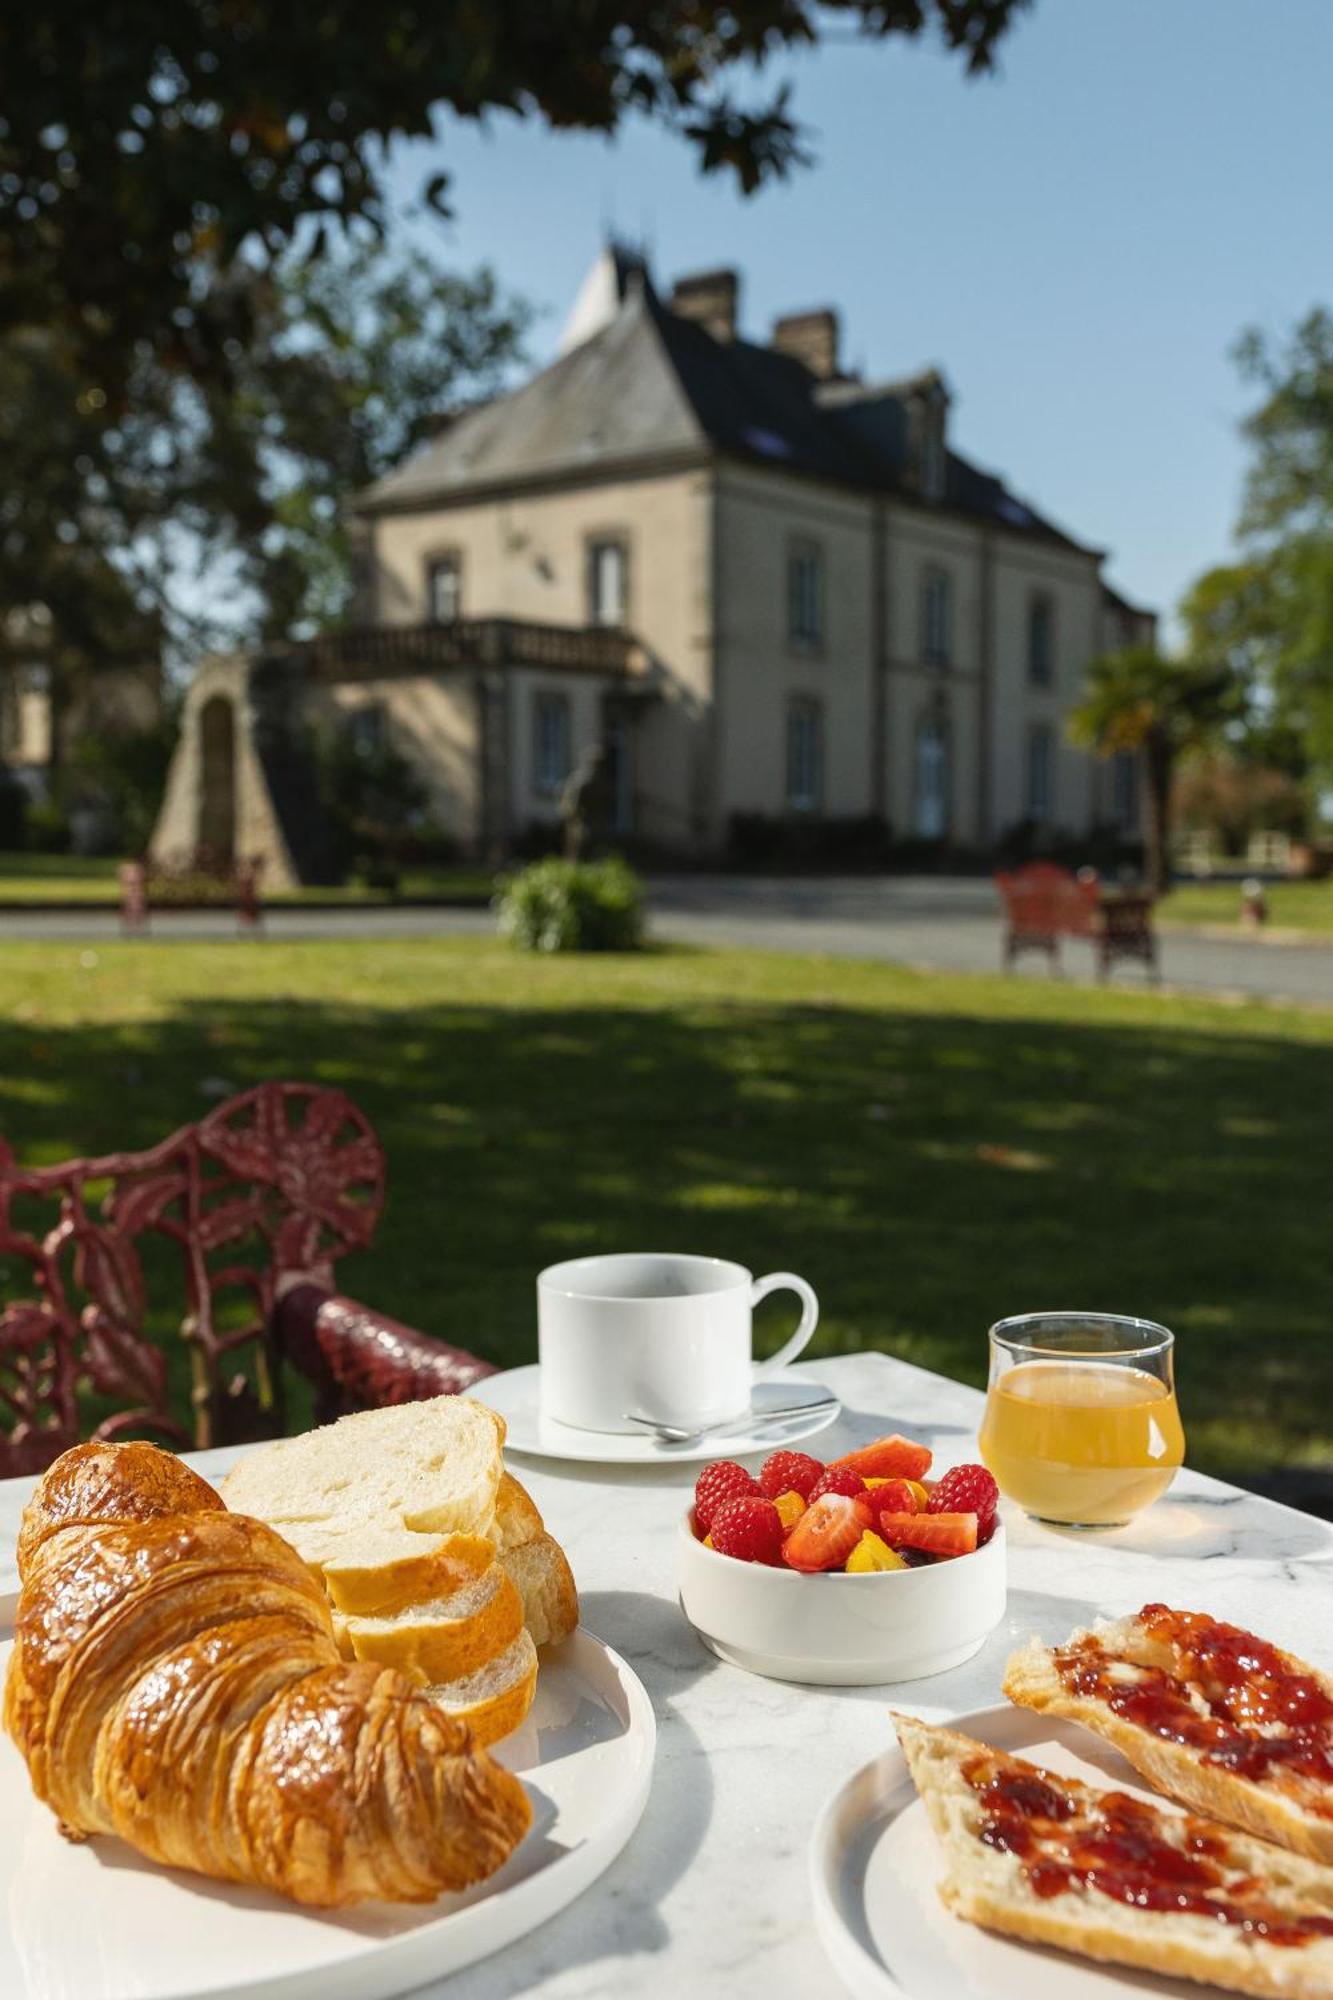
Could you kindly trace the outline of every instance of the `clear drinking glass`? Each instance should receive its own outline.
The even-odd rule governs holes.
[[[1172,1332],[1147,1320],[1102,1314],[1040,1313],[1002,1320],[989,1330],[990,1366],[987,1406],[979,1436],[980,1454],[1004,1494],[1037,1519],[1070,1527],[1099,1528],[1123,1525],[1165,1493],[1184,1457],[1184,1437],[1174,1389]]]

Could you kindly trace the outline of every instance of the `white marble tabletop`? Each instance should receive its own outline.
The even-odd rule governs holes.
[[[948,1674],[892,1688],[808,1689],[754,1677],[715,1660],[679,1612],[673,1575],[675,1534],[694,1468],[596,1470],[515,1458],[515,1467],[568,1551],[580,1586],[584,1623],[633,1663],[654,1702],[660,1732],[653,1790],[643,1820],[620,1860],[570,1909],[504,1952],[429,1989],[432,2000],[491,2000],[538,1993],[546,2000],[681,2000],[681,1995],[800,2000],[838,1990],[815,1933],[806,1884],[806,1843],[819,1808],[835,1787],[892,1741],[885,1710],[892,1704],[936,1720],[994,1703],[1007,1651],[1033,1631],[1052,1641],[1093,1616],[1120,1614],[1157,1598],[1241,1622],[1321,1664],[1333,1664],[1333,1527],[1188,1471],[1135,1527],[1090,1538],[1044,1530],[1007,1510],[1010,1567],[1008,1615],[978,1656]],[[811,1369],[843,1399],[844,1416],[809,1447],[828,1458],[886,1431],[901,1430],[932,1443],[939,1467],[973,1458],[982,1398],[974,1391],[882,1355],[824,1361]],[[9,1553],[26,1482],[0,1484],[0,1553]],[[209,1453],[197,1460],[203,1470],[221,1470],[235,1453]]]

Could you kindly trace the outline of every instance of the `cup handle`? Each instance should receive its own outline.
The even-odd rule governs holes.
[[[778,1352],[766,1360],[753,1364],[755,1375],[767,1375],[791,1363],[807,1346],[817,1327],[819,1315],[818,1299],[811,1285],[800,1276],[789,1272],[776,1272],[760,1277],[753,1282],[751,1290],[751,1308],[775,1290],[792,1290],[802,1299],[802,1315],[796,1331]]]

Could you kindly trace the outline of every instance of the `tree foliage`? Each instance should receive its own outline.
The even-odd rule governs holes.
[[[22,331],[0,339],[0,606],[43,606],[44,646],[59,692],[103,667],[155,658],[164,641],[184,655],[207,643],[278,639],[310,631],[342,615],[353,587],[345,510],[348,497],[402,456],[449,403],[493,392],[521,354],[528,309],[502,294],[490,273],[442,274],[420,252],[396,256],[369,248],[313,265],[292,258],[267,273],[242,265],[208,308],[233,329],[228,377],[183,375],[147,346],[138,351],[119,406],[82,382],[77,352],[58,331]],[[0,664],[23,657],[26,634],[0,621]]]
[[[1260,400],[1242,427],[1251,452],[1239,526],[1242,559],[1206,572],[1189,592],[1181,608],[1194,649],[1229,661],[1249,678],[1258,696],[1255,719],[1271,751],[1290,769],[1293,754],[1325,785],[1333,775],[1333,315],[1319,309],[1308,314],[1284,340],[1250,331],[1236,350],[1243,373],[1260,391]]]
[[[1171,658],[1146,645],[1100,656],[1087,669],[1082,700],[1069,719],[1072,740],[1104,756],[1126,751],[1141,755],[1146,779],[1147,818],[1146,845],[1149,880],[1159,894],[1169,885],[1168,859],[1173,778],[1182,755],[1216,740],[1226,724],[1243,712],[1243,685],[1230,665]]]
[[[395,140],[431,138],[441,112],[478,120],[497,113],[536,117],[557,129],[612,133],[636,113],[669,128],[694,148],[704,172],[730,172],[747,192],[807,157],[784,86],[756,80],[764,61],[844,28],[872,40],[937,31],[973,72],[987,70],[1022,0],[676,0],[628,10],[617,0],[440,0],[425,8],[415,0],[324,0],[316,7],[282,5],[279,0],[105,0],[50,0],[0,11],[0,326],[61,327],[88,379],[116,400],[141,342],[193,376],[227,372],[227,339],[246,336],[243,319],[228,330],[212,314],[214,285],[244,256],[280,257],[308,229],[318,245],[346,226],[382,233],[386,222],[385,159]],[[447,180],[437,173],[421,191],[428,205],[444,208]],[[750,98],[738,94],[737,76],[751,78]]]

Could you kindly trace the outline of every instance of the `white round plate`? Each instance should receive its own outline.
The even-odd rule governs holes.
[[[534,1810],[533,1828],[502,1870],[474,1890],[423,1906],[364,1904],[337,1914],[302,1909],[270,1894],[156,1866],[112,1838],[71,1845],[60,1836],[53,1815],[33,1797],[19,1754],[6,1737],[0,1744],[0,1905],[8,1915],[0,1930],[0,1993],[7,2000],[323,2000],[384,2000],[473,1963],[514,1941],[570,1903],[604,1871],[633,1833],[649,1793],[656,1726],[648,1696],[629,1665],[583,1629],[543,1654],[536,1698],[526,1722],[494,1754],[527,1783]]]
[[[842,1412],[837,1400],[789,1418],[742,1422],[735,1427],[709,1432],[686,1444],[664,1444],[647,1430],[641,1435],[597,1432],[568,1426],[544,1416],[540,1406],[540,1365],[534,1363],[482,1379],[469,1393],[504,1417],[507,1428],[505,1450],[540,1457],[601,1464],[653,1464],[698,1463],[717,1458],[760,1454],[793,1444],[829,1427]],[[823,1384],[789,1369],[755,1386],[777,1402],[789,1391],[828,1394]]]
[[[1156,1996],[1156,2000],[1198,2000],[1198,1985],[1089,1961],[994,1935],[951,1915],[939,1900],[936,1886],[944,1871],[942,1857],[902,1755],[895,1745],[844,1783],[820,1813],[811,1838],[810,1875],[817,1930],[834,1966],[855,2000],[1056,2000],[1120,2000],[1120,1996]],[[1064,1774],[1154,1799],[1119,1755],[1074,1725],[1004,1704],[950,1720],[950,1726]]]

